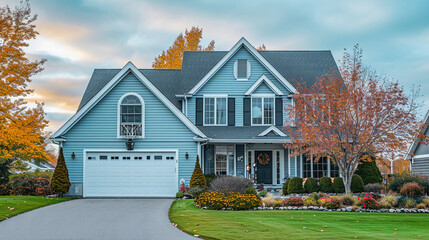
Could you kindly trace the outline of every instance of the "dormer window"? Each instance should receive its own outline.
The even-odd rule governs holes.
[[[132,93],[124,95],[119,101],[118,104],[119,104],[118,109],[119,114],[118,119],[119,124],[118,129],[118,137],[125,138],[142,138],[144,135],[143,123],[144,121],[144,108],[143,99],[139,95]]]
[[[250,62],[246,59],[238,59],[234,64],[234,75],[235,79],[240,81],[245,81],[249,79],[250,75]]]

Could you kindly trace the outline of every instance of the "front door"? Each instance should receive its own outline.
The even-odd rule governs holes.
[[[257,183],[272,184],[272,164],[273,166],[272,159],[272,151],[255,151],[256,173],[255,171],[256,179]]]

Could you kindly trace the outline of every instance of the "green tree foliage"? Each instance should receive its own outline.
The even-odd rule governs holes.
[[[190,181],[190,187],[192,188],[196,187],[207,188],[206,178],[205,177],[200,166],[199,161],[199,156],[197,155],[195,167]]]
[[[364,183],[362,179],[359,175],[355,174],[352,177],[351,187],[351,191],[354,193],[360,193],[364,191]]]
[[[318,192],[319,190],[319,186],[317,180],[317,179],[310,177],[309,179],[308,177],[304,184],[304,188],[306,193]]]
[[[342,178],[340,177],[335,177],[334,180],[333,185],[333,189],[335,193],[344,193],[345,191],[345,186]]]
[[[323,177],[321,178],[320,179],[320,191],[324,193],[329,193],[333,192],[333,188],[332,181],[330,177]]]
[[[381,173],[376,163],[375,158],[373,155],[364,155],[361,159],[356,171],[355,174],[359,175],[362,179],[364,183],[364,185],[366,185],[370,183],[380,183],[382,182],[382,178]]]
[[[61,196],[69,191],[70,185],[69,176],[67,168],[64,157],[62,148],[60,148],[59,157],[58,155],[57,165],[54,171],[52,179],[50,184],[50,188],[51,192],[59,194],[59,196]]]
[[[288,192],[289,194],[294,193],[304,193],[303,183],[303,179],[298,177],[294,177],[289,181],[288,188]]]

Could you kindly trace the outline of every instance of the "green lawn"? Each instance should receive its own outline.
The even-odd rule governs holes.
[[[0,196],[0,221],[11,217],[19,214],[25,212],[41,207],[66,201],[71,200],[71,198],[48,198],[37,196]]]
[[[312,211],[227,211],[203,210],[194,206],[193,201],[181,200],[173,203],[169,213],[170,219],[180,229],[192,235],[197,234],[206,239],[291,239],[295,240],[302,239],[356,239],[410,239],[429,239],[429,214],[383,213],[326,212]]]

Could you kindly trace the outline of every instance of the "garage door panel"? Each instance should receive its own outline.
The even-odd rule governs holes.
[[[84,188],[84,192],[85,196],[162,196],[174,197],[178,185],[175,152],[164,152],[142,153],[134,152],[132,153],[87,153],[87,159],[85,159]]]

